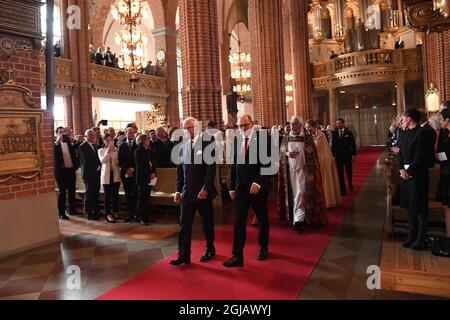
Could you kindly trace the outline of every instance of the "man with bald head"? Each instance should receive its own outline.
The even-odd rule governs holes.
[[[212,201],[215,197],[217,193],[214,184],[216,172],[216,163],[208,164],[205,161],[205,154],[208,145],[215,142],[210,138],[204,140],[200,130],[196,131],[195,126],[197,122],[195,118],[189,117],[183,121],[183,127],[187,134],[188,139],[185,141],[180,154],[182,161],[177,168],[175,203],[181,202],[181,207],[178,258],[169,262],[173,265],[189,264],[191,256],[192,225],[197,209],[200,215],[206,243],[205,251],[200,261],[205,262],[211,259],[215,256],[214,238],[214,222]],[[215,156],[212,152],[211,156]]]
[[[234,235],[232,257],[222,265],[226,267],[243,267],[244,264],[243,251],[246,239],[246,229],[248,213],[250,206],[256,214],[258,222],[259,238],[259,250],[257,260],[265,260],[268,256],[269,226],[267,202],[270,188],[269,176],[262,175],[261,170],[263,166],[260,160],[260,147],[259,142],[262,134],[267,134],[263,131],[258,131],[254,130],[251,116],[245,115],[238,119],[239,134],[234,140],[234,159],[230,174],[230,196],[234,201],[235,220],[234,227]],[[270,150],[269,144],[266,149]]]
[[[95,131],[91,129],[86,131],[85,136],[86,141],[80,146],[80,153],[81,175],[85,185],[86,189],[84,201],[86,219],[90,220],[99,220],[98,200],[99,196],[101,167],[102,165],[98,156],[98,150],[96,144],[97,136]]]

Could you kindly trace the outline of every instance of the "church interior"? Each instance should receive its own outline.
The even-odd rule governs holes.
[[[396,199],[404,181],[397,155],[395,133],[410,108],[420,109],[436,132],[440,130],[442,103],[450,99],[450,0],[19,0],[0,0],[0,225],[0,300],[441,300],[450,299],[450,219],[446,207],[436,199],[442,173],[439,163],[427,169],[427,236],[420,251],[402,246],[410,231],[408,211]],[[108,141],[129,141],[130,126],[153,145],[162,140],[162,151],[153,154],[159,160],[172,138],[177,129],[185,129],[192,116],[204,129],[212,127],[223,133],[244,128],[243,119],[251,119],[253,128],[278,130],[288,138],[295,126],[314,127],[325,136],[326,150],[314,147],[317,163],[331,163],[331,177],[338,177],[335,161],[336,136],[340,139],[339,122],[354,136],[353,175],[345,193],[344,166],[341,184],[321,178],[324,190],[332,183],[338,190],[336,203],[326,207],[327,222],[319,227],[307,226],[301,230],[280,215],[280,204],[289,196],[281,172],[272,177],[267,206],[270,228],[268,257],[261,258],[261,213],[250,210],[246,228],[245,267],[226,270],[223,265],[236,241],[235,207],[230,184],[231,164],[217,164],[213,181],[217,194],[213,201],[216,256],[206,263],[198,262],[204,248],[205,228],[197,215],[192,226],[192,262],[177,266],[170,265],[179,251],[180,203],[175,202],[179,173],[174,165],[156,165],[156,181],[146,202],[151,220],[129,221],[128,174],[117,178],[111,167],[109,178],[117,187],[117,202],[111,215],[110,181],[98,188],[98,206],[107,218],[95,219],[84,215],[90,186],[86,174],[74,169],[73,200],[68,192],[70,211],[65,212],[66,194],[60,209],[62,183],[58,178],[56,151],[60,129],[72,140],[68,144],[79,147],[92,131]],[[62,167],[71,168],[67,163],[63,149]],[[447,250],[435,246],[447,241]],[[306,184],[313,183],[307,173]]]

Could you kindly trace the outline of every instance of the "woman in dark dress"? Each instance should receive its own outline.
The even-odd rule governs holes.
[[[444,206],[445,211],[446,231],[447,238],[450,238],[450,134],[448,130],[450,127],[450,109],[445,109],[441,111],[442,117],[441,122],[442,129],[447,129],[447,131],[442,130],[439,140],[437,149],[437,153],[441,159],[448,159],[443,161],[437,161],[440,165],[440,177],[436,194],[437,201],[441,202]]]
[[[154,219],[149,219],[149,202],[151,190],[150,181],[156,177],[156,168],[151,158],[151,153],[149,152],[150,144],[150,136],[142,134],[137,137],[136,141],[138,148],[134,152],[134,158],[136,171],[135,178],[136,176],[137,194],[137,212],[139,221],[142,225],[147,226],[149,222],[154,222]]]

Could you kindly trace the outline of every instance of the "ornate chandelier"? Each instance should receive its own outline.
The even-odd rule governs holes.
[[[238,41],[238,52],[229,55],[229,60],[231,65],[237,68],[232,72],[231,77],[237,83],[233,87],[233,91],[240,95],[241,99],[241,102],[243,102],[246,94],[250,93],[252,87],[247,83],[251,76],[251,71],[245,68],[246,64],[251,62],[251,55],[240,51],[240,41]]]
[[[131,74],[131,78],[129,80],[132,85],[133,90],[140,79],[135,75],[142,72],[142,70],[147,67],[147,62],[144,57],[144,48],[148,43],[148,38],[146,33],[140,31],[137,27],[142,21],[142,19],[147,19],[149,15],[149,9],[147,5],[136,0],[120,0],[116,5],[111,5],[111,13],[114,20],[119,21],[120,25],[125,25],[125,29],[115,33],[114,36],[116,44],[122,47],[123,55],[118,57],[118,66]]]
[[[293,87],[292,83],[294,79],[294,78],[293,74],[285,74],[285,79],[286,83],[287,83],[285,87],[286,95],[286,104],[288,105],[293,101],[293,97],[292,95],[293,91]]]
[[[148,6],[144,3],[142,3],[137,0],[121,0],[115,5],[111,5],[111,13],[114,20],[119,21],[121,25],[129,25],[131,24],[135,26],[141,23],[143,19],[147,19],[149,16],[149,10]]]

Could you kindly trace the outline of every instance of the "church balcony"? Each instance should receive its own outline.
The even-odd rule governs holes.
[[[166,79],[161,77],[140,74],[136,75],[139,80],[135,89],[132,89],[130,81],[130,75],[123,70],[94,64],[90,64],[91,73],[91,77],[89,86],[92,90],[92,96],[122,100],[138,101],[148,103],[165,105],[168,96],[166,88]],[[55,80],[55,88],[56,94],[66,96],[71,95],[76,82],[74,80],[71,60],[58,57],[54,58]],[[41,85],[41,90],[45,93],[45,60],[43,56],[40,59]]]
[[[313,63],[313,83],[315,91],[319,91],[351,85],[378,82],[419,80],[423,78],[422,47],[409,49],[399,49],[395,50],[389,49],[381,49],[362,51],[341,55],[325,63]]]

